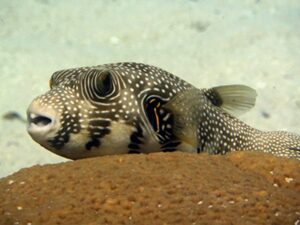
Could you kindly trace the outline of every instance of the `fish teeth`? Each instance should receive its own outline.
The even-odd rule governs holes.
[[[38,115],[34,113],[30,113],[29,115],[30,119],[33,119],[37,117]]]

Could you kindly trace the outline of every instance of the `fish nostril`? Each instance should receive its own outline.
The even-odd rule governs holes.
[[[36,125],[40,127],[46,126],[52,122],[52,118],[51,120],[50,118],[45,116],[37,115],[38,116],[31,117],[29,121],[31,122],[29,123],[34,123]]]

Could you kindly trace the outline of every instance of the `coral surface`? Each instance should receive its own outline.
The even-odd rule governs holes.
[[[175,152],[171,153],[135,154],[100,157],[49,165],[39,166],[23,169],[16,173],[0,180],[0,224],[101,224],[270,224],[298,224],[300,219],[300,161],[275,157],[267,154],[250,152],[234,152],[224,156],[201,154],[192,154]]]

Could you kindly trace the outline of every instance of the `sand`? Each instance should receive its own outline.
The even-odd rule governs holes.
[[[125,0],[105,1],[68,1],[35,0],[19,1],[1,0],[0,8],[0,116],[9,111],[15,111],[25,117],[27,107],[33,98],[47,90],[49,77],[54,71],[71,67],[86,66],[122,61],[133,61],[146,63],[161,67],[200,87],[208,87],[235,83],[248,85],[258,90],[257,106],[241,118],[252,126],[265,130],[287,130],[300,133],[300,121],[298,117],[300,110],[300,29],[300,4],[298,0],[267,0],[197,1],[179,0],[161,1],[157,0],[149,1]],[[26,131],[26,125],[17,120],[0,120],[0,178],[22,168],[38,164],[60,162],[66,160],[47,151],[32,141]]]

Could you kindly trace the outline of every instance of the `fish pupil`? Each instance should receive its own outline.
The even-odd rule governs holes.
[[[111,73],[108,71],[104,71],[98,79],[98,89],[97,89],[99,93],[97,93],[101,96],[106,96],[112,92],[113,86],[113,82]]]

